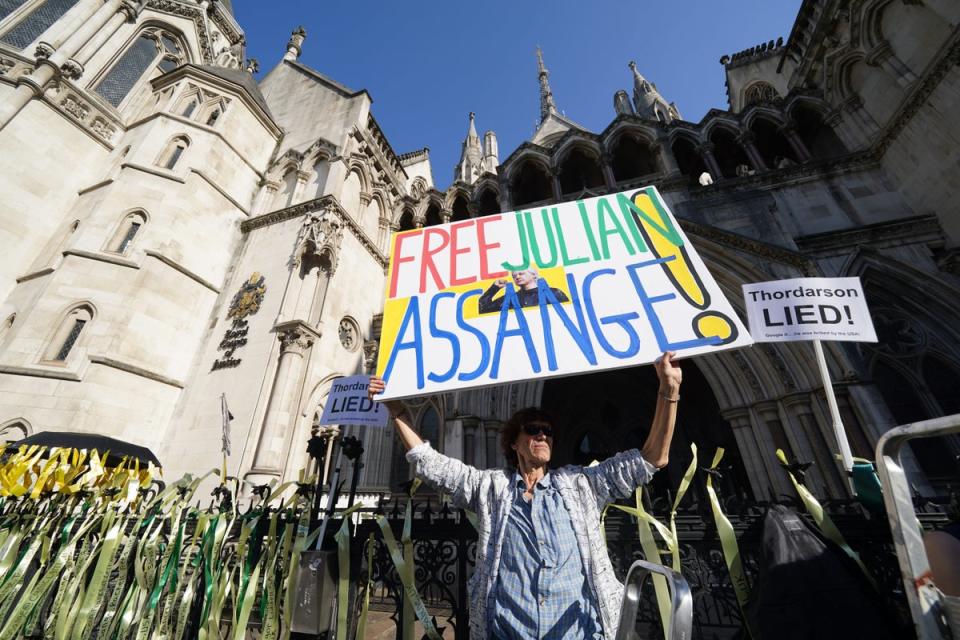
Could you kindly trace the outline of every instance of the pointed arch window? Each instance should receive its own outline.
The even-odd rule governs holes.
[[[107,250],[116,253],[123,255],[127,254],[146,223],[146,215],[141,211],[136,211],[126,215],[122,221],[110,242]]]
[[[38,38],[73,7],[77,4],[78,0],[46,0],[34,8],[28,15],[0,37],[0,41],[18,49],[24,49]],[[0,20],[8,16],[15,10],[24,4],[24,0],[0,0]]]
[[[113,66],[96,84],[94,91],[114,107],[119,106],[144,75],[158,75],[173,70],[184,62],[184,50],[177,37],[159,28],[149,28],[141,33],[122,54]]]
[[[157,164],[169,170],[173,170],[184,153],[189,146],[189,140],[183,136],[177,136],[170,141],[159,158]]]
[[[84,304],[73,308],[65,316],[49,345],[44,360],[50,362],[61,363],[66,361],[75,350],[78,345],[88,326],[93,321],[93,309],[89,306]]]

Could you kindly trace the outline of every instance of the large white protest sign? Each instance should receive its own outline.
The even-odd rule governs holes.
[[[877,342],[876,336],[859,278],[846,277],[842,278],[802,278],[756,283],[743,285],[743,289],[751,335],[757,342],[817,340],[836,341]]]
[[[672,350],[686,356],[752,344],[752,340],[655,188],[649,188],[399,232],[393,235],[377,372],[388,382],[382,398],[399,398],[534,378],[573,374],[650,363],[663,351]]]
[[[367,388],[370,377],[361,375],[347,377],[339,378],[333,381],[320,421],[320,425],[356,425],[382,427],[387,424],[388,412],[383,404],[371,401],[368,397]]]

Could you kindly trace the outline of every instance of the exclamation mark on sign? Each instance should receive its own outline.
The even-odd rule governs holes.
[[[854,320],[852,319],[852,315],[850,307],[847,305],[843,305],[843,308],[847,316],[848,320],[848,324],[852,325],[854,324]]]
[[[674,230],[666,213],[644,189],[635,193],[631,199],[637,210],[633,211],[633,219],[639,228],[651,252],[658,258],[668,258],[662,265],[667,276],[685,300],[696,308],[704,310],[692,320],[692,329],[699,338],[716,338],[715,344],[724,344],[734,341],[738,335],[736,325],[725,315],[716,311],[709,310],[710,298],[690,260],[685,247],[679,240],[679,234]],[[637,211],[641,211],[643,215],[638,215]]]

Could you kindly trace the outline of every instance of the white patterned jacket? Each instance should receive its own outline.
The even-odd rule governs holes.
[[[591,467],[567,466],[550,471],[571,518],[590,589],[597,601],[604,633],[612,638],[618,628],[623,587],[615,576],[607,552],[600,524],[600,513],[606,504],[616,499],[632,497],[636,487],[649,482],[656,469],[635,449],[617,455]],[[475,571],[468,584],[468,596],[470,603],[470,637],[474,640],[485,640],[489,599],[496,582],[509,510],[515,496],[510,480],[514,472],[502,469],[479,470],[433,450],[429,443],[423,443],[407,452],[407,460],[414,465],[416,475],[430,485],[451,495],[454,505],[476,512],[478,531]]]

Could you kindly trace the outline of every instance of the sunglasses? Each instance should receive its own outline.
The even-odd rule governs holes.
[[[550,426],[535,424],[526,424],[522,426],[523,431],[529,436],[534,437],[542,433],[546,437],[554,437],[554,429]]]

